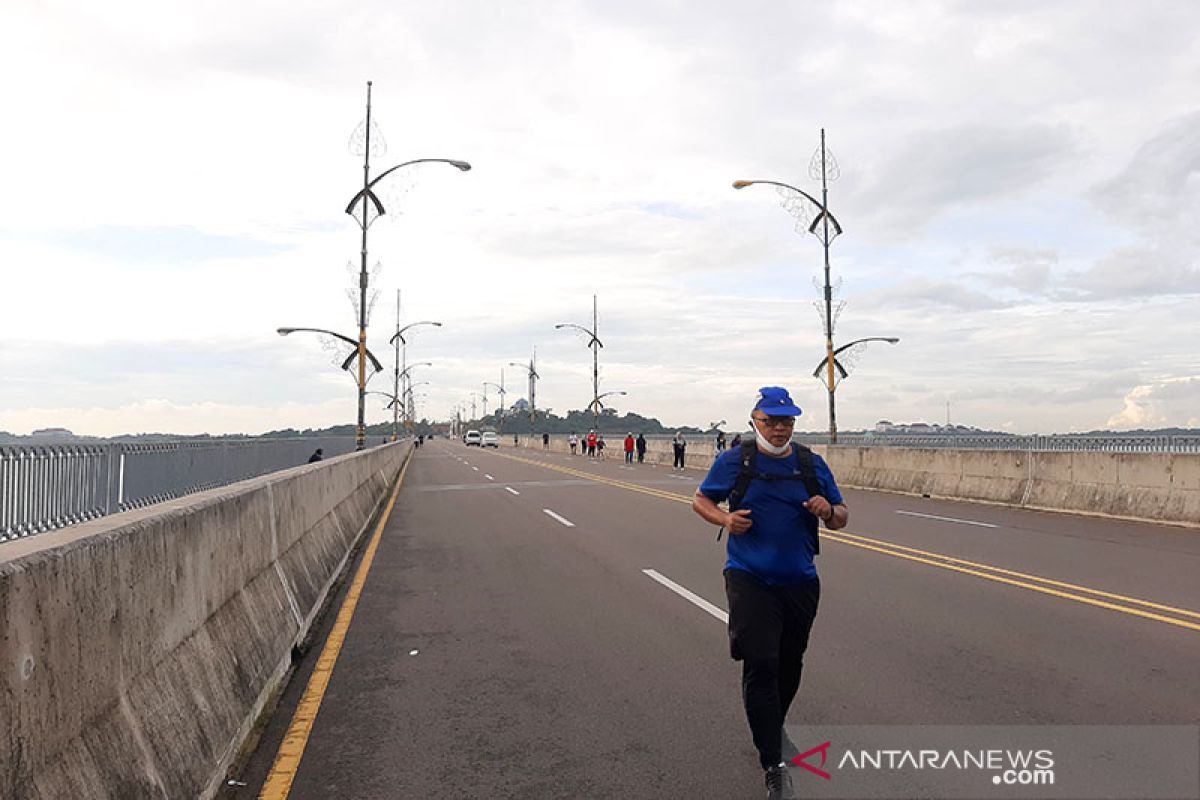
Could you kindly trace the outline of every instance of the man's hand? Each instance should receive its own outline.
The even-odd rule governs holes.
[[[832,512],[832,506],[823,496],[817,495],[812,497],[803,504],[806,509],[823,521],[828,521]]]
[[[739,509],[726,515],[724,526],[731,534],[742,534],[748,531],[751,527],[753,523],[750,517],[751,513],[751,509]]]

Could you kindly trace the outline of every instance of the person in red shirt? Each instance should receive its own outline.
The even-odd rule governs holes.
[[[596,448],[597,438],[595,430],[590,430],[586,439],[588,457],[596,457]]]
[[[633,463],[633,459],[635,440],[631,433],[627,433],[624,443],[625,464],[629,464]]]

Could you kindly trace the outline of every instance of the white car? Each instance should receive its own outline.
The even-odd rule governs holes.
[[[496,432],[492,431],[484,431],[481,435],[481,441],[480,443],[481,447],[489,447],[498,448],[498,438]]]
[[[481,435],[479,431],[474,430],[470,430],[465,433],[464,441],[467,446],[481,446]]]

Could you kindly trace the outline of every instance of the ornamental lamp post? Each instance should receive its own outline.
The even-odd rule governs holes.
[[[562,323],[554,325],[556,329],[573,329],[584,333],[588,338],[586,346],[593,350],[593,399],[589,406],[592,412],[594,430],[596,426],[600,410],[598,386],[598,350],[604,346],[597,334],[598,329],[597,296],[593,294],[593,325],[591,329],[572,323]]]
[[[413,328],[424,325],[439,327],[443,326],[441,322],[424,320],[411,323],[401,328],[399,324],[399,293],[398,291],[397,316],[397,329],[389,341],[396,348],[395,375],[395,391],[398,396],[405,398],[410,396],[408,390],[401,392],[401,376],[407,374],[406,349],[407,343],[403,333]],[[406,430],[410,428],[411,420],[411,414],[406,402],[403,407],[406,419]],[[395,413],[399,414],[399,408]]]
[[[536,413],[536,405],[535,401],[536,391],[536,382],[540,377],[536,370],[536,347],[533,356],[528,364],[517,362],[509,362],[509,366],[515,366],[523,368],[527,371],[529,392],[530,400],[529,399],[530,429],[531,437],[534,432]]]
[[[365,427],[364,423],[366,374],[365,369],[367,345],[367,291],[369,280],[367,268],[368,254],[368,231],[371,224],[387,212],[373,189],[386,177],[404,167],[422,163],[446,163],[463,172],[471,170],[469,162],[454,159],[434,158],[417,159],[401,163],[386,170],[373,179],[370,175],[371,137],[371,93],[372,81],[367,81],[367,95],[366,118],[363,128],[364,137],[363,144],[363,188],[352,197],[344,210],[361,228],[361,257],[359,277],[359,297],[358,320],[359,329],[358,354],[359,369],[358,378],[359,385],[356,448],[360,450],[365,447]]]
[[[815,197],[792,185],[772,180],[738,180],[733,182],[733,188],[739,190],[758,184],[775,186],[783,198],[783,206],[803,223],[811,219],[805,228],[822,242],[824,254],[824,328],[826,343],[826,382],[828,390],[830,438],[831,444],[837,444],[836,412],[834,396],[835,374],[833,336],[834,321],[829,251],[832,241],[843,232],[841,225],[828,209],[828,181],[840,176],[840,170],[825,147],[825,132],[822,128],[820,148],[810,164],[810,177],[820,178],[822,187],[822,200],[818,201]]]

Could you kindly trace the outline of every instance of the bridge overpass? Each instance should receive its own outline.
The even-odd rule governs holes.
[[[414,451],[404,442],[0,546],[0,596],[8,754],[0,773],[0,795],[22,797],[213,796],[240,797],[754,797],[760,778],[740,706],[738,667],[726,657],[720,547],[710,528],[687,508],[703,464],[679,474],[656,464],[597,462],[536,446],[487,451],[437,439]],[[879,724],[1196,725],[1200,712],[1195,665],[1200,649],[1200,529],[1187,526],[1194,461],[1171,461],[1165,488],[1160,464],[1122,460],[1031,465],[1028,455],[941,456],[884,463],[850,447],[828,454],[842,483],[889,482],[893,492],[847,489],[851,526],[824,536],[822,604],[793,721],[814,725]],[[1030,509],[1039,491],[1042,498],[1093,498],[1090,516]],[[1119,513],[1157,500],[1185,518],[1166,523],[1145,514]],[[1091,488],[1070,490],[1044,478],[1066,474]],[[951,491],[984,495],[984,503],[944,499]],[[328,591],[330,614],[316,616]],[[121,562],[143,552],[144,565]]]

